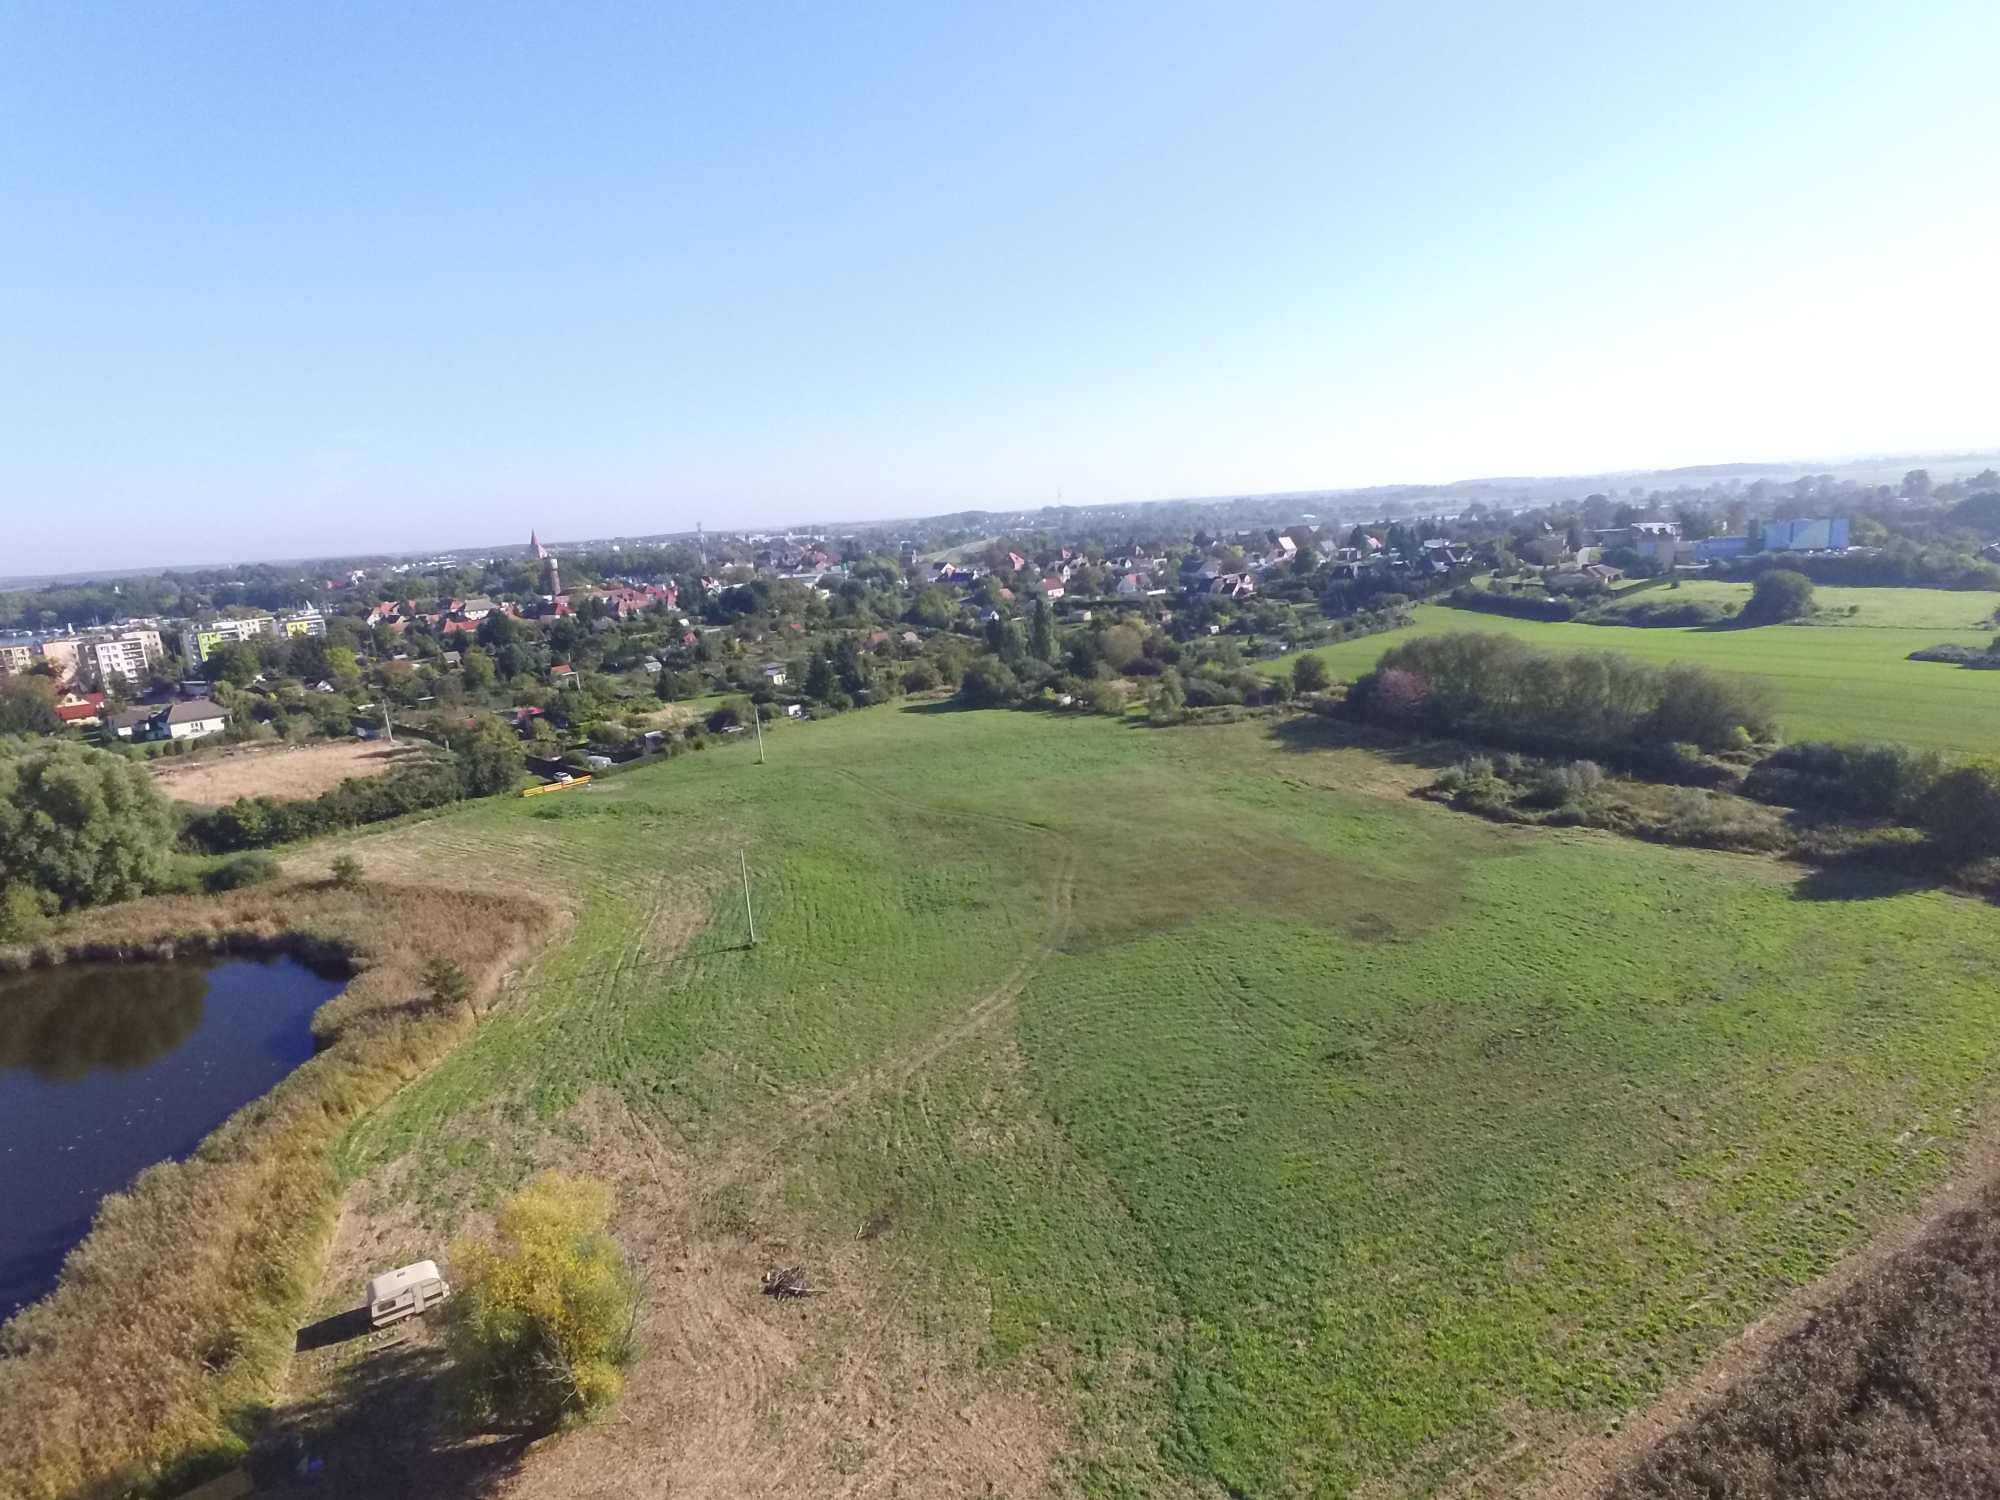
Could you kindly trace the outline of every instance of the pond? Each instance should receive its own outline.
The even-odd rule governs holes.
[[[145,1166],[187,1155],[237,1108],[267,1091],[314,1052],[309,1019],[346,982],[289,958],[187,960],[146,964],[77,964],[0,976],[0,1252],[0,1322],[52,1288],[66,1253],[85,1235],[101,1197],[127,1187]]]

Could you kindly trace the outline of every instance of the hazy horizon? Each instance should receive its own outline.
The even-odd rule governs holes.
[[[569,13],[458,5],[275,10],[209,3],[168,11],[48,6],[0,11],[0,298],[0,502],[17,518],[0,569],[15,577],[215,561],[416,551],[529,533],[603,535],[1007,509],[1450,481],[1422,477],[1647,472],[1745,454],[1973,451],[1996,443],[1985,362],[2000,325],[1988,264],[2000,207],[1982,193],[2000,108],[1980,69],[2000,41],[2000,11],[1966,2],[1849,15],[1799,3],[1635,13],[1439,4],[1388,14],[1304,4],[966,8],[899,5],[792,14],[615,8]]]
[[[2000,465],[2000,443],[1971,448],[1924,453],[1868,453],[1788,459],[1709,460],[1666,468],[1621,468],[1590,472],[1467,475],[1444,479],[1390,481],[1379,485],[1318,485],[1278,491],[1224,491],[1209,495],[1172,495],[1061,502],[1064,507],[1134,508],[1157,505],[1223,504],[1298,496],[1347,498],[1376,490],[1443,490],[1481,485],[1528,484],[1551,490],[1594,482],[1664,479],[1683,469],[1742,471],[1778,469],[1790,475],[1882,467],[1885,473],[1903,464],[1931,463],[1942,478],[1951,466]],[[252,556],[184,557],[123,564],[90,561],[37,573],[0,573],[0,589],[53,579],[68,580],[266,564],[283,564],[373,556],[405,557],[523,546],[532,534],[548,545],[572,546],[586,541],[633,540],[691,533],[694,525],[619,529],[568,526],[560,529],[536,523],[524,536],[468,535],[434,538],[413,546],[376,546],[356,537],[343,551]],[[1044,501],[1015,506],[974,506],[867,516],[793,514],[707,526],[708,533],[806,531],[844,526],[880,526],[902,521],[920,521],[962,512],[1000,514],[1041,509]],[[1519,502],[1524,508],[1545,502],[1526,496]]]

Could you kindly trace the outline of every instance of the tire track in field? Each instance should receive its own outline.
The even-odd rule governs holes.
[[[1063,948],[1073,924],[1078,852],[1073,840],[1045,824],[921,802],[885,792],[854,773],[839,768],[830,772],[878,798],[917,812],[999,826],[1055,840],[1060,851],[1057,873],[1046,897],[1044,927],[1032,946],[1013,964],[999,982],[942,1026],[862,1067],[845,1081],[795,1108],[768,1136],[725,1153],[714,1165],[714,1182],[719,1186],[740,1186],[778,1158],[798,1139],[844,1115],[857,1101],[904,1085],[918,1072],[988,1029],[1007,1013],[1044,962]]]

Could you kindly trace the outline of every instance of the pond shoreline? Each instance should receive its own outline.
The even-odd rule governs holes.
[[[127,1191],[103,1198],[88,1234],[69,1255],[55,1290],[0,1327],[0,1493],[36,1500],[74,1495],[158,1493],[224,1469],[242,1456],[285,1371],[336,1217],[340,1192],[332,1151],[344,1130],[460,1045],[495,1002],[507,972],[529,960],[554,931],[554,914],[542,904],[510,896],[372,884],[353,890],[297,880],[217,895],[159,897],[81,913],[34,947],[0,951],[0,973],[86,962],[281,955],[340,966],[349,982],[312,1015],[314,1054],[228,1118],[186,1158],[150,1166]],[[425,977],[432,962],[450,963],[467,977],[469,998],[440,1000]]]

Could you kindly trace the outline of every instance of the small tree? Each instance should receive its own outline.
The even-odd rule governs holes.
[[[480,715],[472,724],[451,734],[448,742],[456,762],[462,787],[466,795],[475,797],[490,796],[510,789],[521,777],[524,769],[518,740],[513,731],[489,715]]]
[[[1331,675],[1323,659],[1312,655],[1302,655],[1293,662],[1292,683],[1295,691],[1300,694],[1324,691],[1330,685]]]
[[[1056,658],[1056,639],[1052,612],[1045,598],[1038,599],[1031,620],[1030,652],[1035,659],[1044,662],[1054,662]]]
[[[1813,606],[1813,584],[1804,574],[1788,569],[1773,569],[1758,576],[1750,600],[1741,613],[1741,618],[1748,623],[1766,624],[1801,618],[1809,614]]]
[[[345,890],[356,889],[361,885],[364,871],[361,862],[351,854],[344,853],[334,857],[330,864],[330,878],[332,886]]]
[[[433,1000],[442,1007],[471,1006],[471,986],[468,978],[460,966],[443,959],[436,959],[428,966],[425,977]]]
[[[463,1240],[452,1247],[455,1294],[448,1306],[447,1332],[465,1404],[474,1418],[537,1429],[590,1420],[611,1405],[622,1391],[624,1369],[634,1354],[638,1296],[620,1247],[607,1231],[613,1201],[607,1184],[545,1172],[500,1205],[492,1242]]]
[[[1952,860],[1968,860],[2000,855],[2000,759],[1986,758],[1955,767],[1939,776],[1923,800],[1920,811],[1922,821],[1940,850]]]

